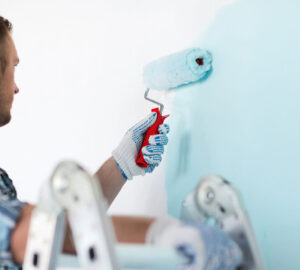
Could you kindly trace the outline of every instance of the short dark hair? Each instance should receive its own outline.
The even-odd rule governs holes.
[[[12,32],[12,26],[11,22],[4,18],[5,17],[0,16],[0,63],[1,73],[4,74],[6,68],[7,62],[6,54],[5,41],[8,34]]]

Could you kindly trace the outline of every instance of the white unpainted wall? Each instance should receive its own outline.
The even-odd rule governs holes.
[[[145,64],[157,58],[189,47],[194,41],[199,39],[214,16],[221,2],[216,0],[151,0],[92,0],[88,1],[70,0],[53,0],[49,1],[33,0],[0,0],[0,14],[13,22],[14,28],[13,34],[21,62],[17,68],[16,80],[21,92],[14,99],[12,123],[0,129],[0,166],[6,170],[16,185],[20,199],[32,203],[37,203],[40,185],[48,178],[58,162],[67,159],[76,160],[93,173],[109,157],[127,129],[148,114],[153,105],[143,99],[145,87],[142,80],[142,69]],[[153,174],[142,177],[138,177],[131,182],[127,183],[111,207],[110,212],[114,214],[122,214],[158,216],[166,213],[166,197],[164,188],[164,162]],[[154,95],[166,103],[166,112],[170,111],[172,93]]]

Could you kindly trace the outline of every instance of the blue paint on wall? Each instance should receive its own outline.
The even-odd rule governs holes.
[[[168,199],[168,207],[170,214],[178,217],[182,201],[186,194],[190,192],[202,176],[209,173],[219,174],[231,181],[240,190],[249,213],[268,269],[275,270],[300,270],[300,264],[300,186],[300,14],[300,2],[293,0],[241,0],[225,9],[219,14],[215,23],[209,28],[205,37],[199,44],[191,44],[212,51],[214,71],[206,81],[175,92],[174,109],[170,120],[172,129],[167,156],[166,182]]]

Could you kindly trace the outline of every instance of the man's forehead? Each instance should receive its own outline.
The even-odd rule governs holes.
[[[11,56],[16,63],[20,62],[19,61],[19,59],[15,44],[13,39],[10,34],[7,36],[6,43],[7,41],[7,46],[8,50],[11,55]]]

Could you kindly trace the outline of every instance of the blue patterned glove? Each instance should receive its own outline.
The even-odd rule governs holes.
[[[241,264],[242,258],[242,254],[240,249],[236,243],[226,234],[221,229],[203,224],[190,224],[184,223],[169,217],[157,219],[150,227],[146,237],[146,243],[175,248],[189,259],[189,263],[185,265],[182,265],[181,270],[234,270]]]
[[[147,168],[143,168],[139,167],[136,163],[136,159],[139,152],[148,128],[154,124],[158,115],[154,111],[144,119],[135,125],[127,131],[122,140],[116,149],[112,153],[112,154],[118,165],[125,179],[131,180],[134,176],[143,175],[146,173],[151,173],[160,163],[162,159],[161,155],[164,153],[164,147],[168,142],[167,135],[169,131],[169,125],[163,123],[159,128],[159,134],[150,136],[149,141],[149,145],[142,148],[142,152],[145,160],[149,165]]]
[[[203,224],[188,224],[197,230],[204,244],[206,253],[205,263],[204,270],[233,270],[237,268],[241,264],[242,260],[242,254],[240,249],[238,245],[226,234],[218,227],[210,226]]]

